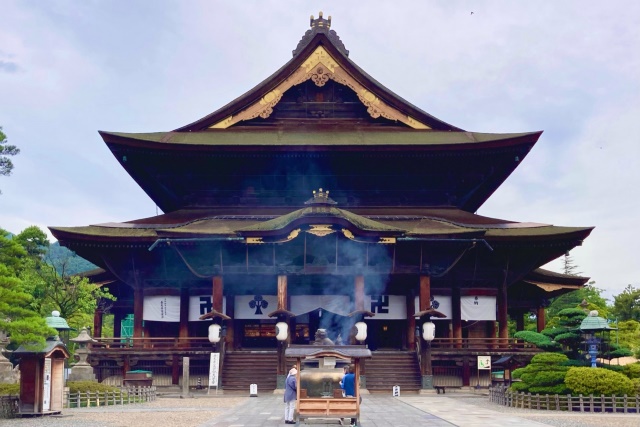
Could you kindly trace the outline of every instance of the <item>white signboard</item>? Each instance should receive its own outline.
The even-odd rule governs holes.
[[[50,410],[51,385],[52,367],[52,360],[49,358],[44,358],[44,371],[43,394],[43,411],[47,411]]]
[[[180,296],[144,296],[143,313],[143,320],[150,321],[173,322],[180,322]]]
[[[491,356],[477,356],[478,369],[481,370],[490,370],[491,368]]]
[[[451,296],[433,295],[431,297],[431,307],[436,310],[444,314],[447,318],[440,318],[432,317],[431,319],[432,321],[443,320],[452,320],[452,302]],[[420,305],[419,296],[415,296],[415,312],[419,312]]]
[[[218,387],[219,362],[220,353],[210,353],[210,362],[209,381],[208,386],[211,387],[213,386]]]
[[[268,314],[278,309],[277,302],[277,295],[265,295],[257,294],[255,295],[239,295],[235,297],[234,304],[234,319],[269,319]]]
[[[318,309],[322,309],[330,312],[344,316],[352,312],[353,308],[349,296],[345,295],[300,295],[296,296],[291,296],[291,306],[290,310],[297,315],[305,314]]]
[[[407,318],[406,306],[406,297],[401,295],[366,295],[364,303],[365,310],[369,310],[375,314],[375,319],[390,319],[388,320],[397,319],[403,320]]]
[[[200,321],[200,316],[211,312],[213,308],[212,299],[212,295],[201,295],[199,296],[190,296],[189,301],[189,312],[188,321]],[[226,297],[223,297],[223,301],[222,312],[226,314]]]
[[[481,320],[496,321],[496,296],[461,296],[461,319],[466,320],[483,321]]]

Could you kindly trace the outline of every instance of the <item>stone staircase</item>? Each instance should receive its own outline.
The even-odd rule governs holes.
[[[421,387],[421,377],[417,357],[415,352],[398,351],[373,351],[371,359],[366,359],[366,381],[367,389],[372,393],[379,393],[392,394],[393,386],[399,385],[401,394],[408,393],[417,393]]]
[[[277,355],[276,351],[235,351],[231,352],[226,352],[221,380],[222,384],[222,389],[226,392],[243,392],[249,395],[249,389],[251,384],[257,384],[258,389],[258,393],[271,392],[276,389],[277,359]]]

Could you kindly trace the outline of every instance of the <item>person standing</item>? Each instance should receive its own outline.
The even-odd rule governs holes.
[[[344,391],[346,397],[356,397],[355,382],[355,371],[353,365],[350,365],[348,369],[348,373],[343,377],[342,382],[342,387]],[[351,425],[354,426],[356,425],[356,419],[351,417]]]
[[[288,375],[285,381],[285,391],[284,395],[285,409],[285,424],[295,424],[294,415],[297,397],[297,370],[295,367],[290,370]]]

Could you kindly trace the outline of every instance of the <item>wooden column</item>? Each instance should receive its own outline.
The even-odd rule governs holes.
[[[180,310],[179,333],[179,337],[181,344],[186,345],[188,341],[187,339],[189,336],[188,326],[189,304],[189,297],[188,288],[184,287],[185,288],[181,288],[180,297]]]
[[[143,336],[143,299],[144,298],[142,288],[135,288],[134,291],[134,325],[133,338],[142,338]]]
[[[546,322],[545,307],[539,306],[537,309],[537,331],[540,332],[545,328]]]
[[[234,350],[235,348],[236,337],[235,335],[236,333],[234,324],[235,310],[234,301],[233,297],[227,299],[226,313],[231,319],[226,321],[227,329],[227,335],[225,339],[226,345],[228,350]]]
[[[364,275],[359,275],[355,277],[354,285],[354,289],[355,311],[364,311],[365,307],[364,306]]]
[[[498,307],[499,338],[504,339],[508,339],[508,323],[507,300],[507,294],[506,271],[505,274],[505,279],[502,283],[499,290],[497,299]]]
[[[458,285],[454,285],[452,289],[452,323],[453,327],[452,329],[454,341],[457,347],[461,345],[462,335],[461,310],[461,303],[460,299],[461,295],[460,288]]]
[[[103,318],[103,310],[99,308],[97,308],[94,313],[93,338],[101,338],[102,334]]]
[[[222,312],[223,306],[223,276],[217,275],[213,277],[212,284],[212,309],[218,312]]]
[[[415,334],[416,320],[414,316],[416,312],[415,305],[415,300],[414,295],[410,294],[406,296],[407,316],[407,344],[410,351],[416,349]]]
[[[469,386],[470,384],[471,369],[470,368],[470,360],[468,356],[464,356],[463,359],[462,374],[463,386]]]
[[[179,359],[179,355],[173,353],[172,358],[172,385],[179,385],[180,372]]]
[[[430,276],[426,275],[421,275],[419,279],[419,311],[425,311],[431,308],[430,297],[430,287],[431,285]],[[431,358],[430,343],[421,340],[421,375],[432,375]],[[419,327],[422,328],[422,322],[429,319],[428,317],[422,321],[421,320]]]
[[[287,372],[286,363],[285,351],[291,339],[291,322],[287,319],[279,318],[278,321],[285,321],[289,327],[289,335],[286,341],[278,342],[278,358],[277,375],[286,375]],[[278,311],[287,310],[287,275],[278,275],[277,280],[277,285]]]

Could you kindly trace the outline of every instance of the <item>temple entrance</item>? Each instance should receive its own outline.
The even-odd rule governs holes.
[[[367,341],[368,346],[371,350],[390,349],[402,349],[406,340],[406,321],[402,320],[370,320],[366,322],[368,326]]]
[[[349,332],[353,324],[352,319],[323,309],[317,309],[310,312],[295,317],[295,334],[293,337],[293,344],[313,344],[317,329],[325,329],[329,338],[336,344],[349,344]]]

